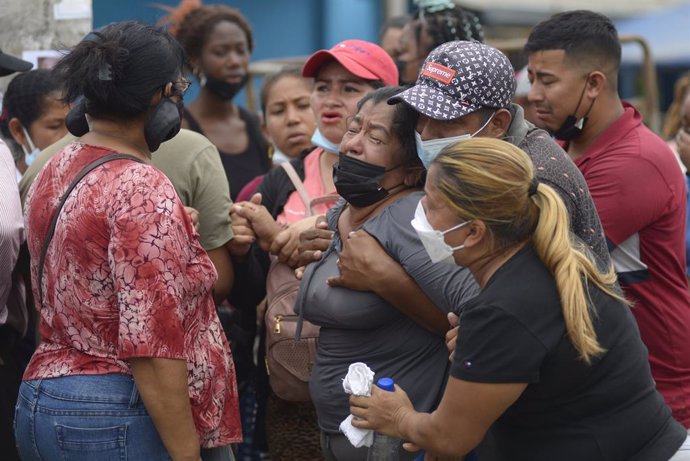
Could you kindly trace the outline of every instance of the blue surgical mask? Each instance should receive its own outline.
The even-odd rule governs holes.
[[[470,223],[472,221],[466,221],[450,228],[444,231],[435,230],[428,221],[423,207],[420,201],[416,209],[414,218],[410,223],[415,230],[430,258],[433,263],[455,264],[453,253],[464,248],[464,244],[454,247],[452,247],[445,242],[444,235],[450,232],[461,228]]]
[[[326,151],[332,154],[337,155],[339,154],[339,144],[332,143],[332,142],[325,138],[318,128],[317,128],[312,137],[311,142],[315,145],[322,148]]]
[[[417,154],[426,169],[428,169],[431,163],[445,146],[459,142],[468,140],[480,133],[489,123],[493,119],[493,115],[477,130],[471,134],[467,133],[462,135],[450,137],[426,140],[422,140],[420,135],[415,129],[415,137]]]
[[[27,166],[31,165],[37,157],[40,151],[34,144],[31,138],[26,129],[22,127],[25,136],[31,150],[30,153],[27,149],[23,144],[20,144],[25,156],[25,162]]]

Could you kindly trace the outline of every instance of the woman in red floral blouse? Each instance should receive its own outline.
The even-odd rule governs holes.
[[[202,459],[233,459],[229,444],[241,440],[235,374],[228,346],[216,313],[212,293],[217,275],[170,181],[149,162],[152,151],[179,131],[179,108],[188,83],[180,76],[185,54],[175,40],[163,31],[137,22],[113,24],[90,35],[57,65],[56,71],[63,77],[68,100],[84,95],[83,111],[89,116],[90,131],[52,158],[34,182],[27,203],[27,224],[33,286],[41,316],[40,332],[43,340],[29,364],[20,390],[16,420],[16,435],[22,460],[141,459],[197,460]],[[125,153],[135,158],[110,161],[96,168],[78,183],[60,211],[56,206],[70,183],[90,162],[114,153]],[[39,257],[53,214],[60,213],[39,281]]]

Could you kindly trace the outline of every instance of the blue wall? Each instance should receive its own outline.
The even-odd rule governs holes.
[[[255,47],[252,56],[252,61],[267,59],[310,55],[318,49],[329,48],[341,40],[353,38],[372,41],[376,41],[383,14],[382,0],[237,0],[231,1],[215,0],[206,0],[205,4],[223,3],[239,9],[248,20],[253,28]],[[137,0],[93,0],[93,27],[97,28],[112,22],[128,20],[138,20],[153,24],[168,13],[156,5],[176,6],[179,2],[175,0],[161,0],[152,2]],[[198,87],[195,81],[185,98],[188,102],[194,100],[198,92]],[[235,98],[240,105],[245,105],[245,96],[243,91]],[[255,88],[259,89],[261,82],[255,81]]]
[[[304,55],[308,55],[321,48],[329,48],[340,40],[351,38],[376,41],[379,27],[383,17],[381,0],[241,0],[227,1],[217,0],[204,3],[223,3],[241,10],[253,27],[256,44],[252,60]],[[93,26],[98,27],[111,22],[135,19],[153,24],[167,13],[156,6],[160,4],[174,6],[179,3],[175,0],[163,0],[151,2],[136,0],[93,0]]]

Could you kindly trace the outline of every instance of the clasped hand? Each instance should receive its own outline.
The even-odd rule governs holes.
[[[279,224],[272,216],[265,206],[261,205],[261,194],[257,193],[248,202],[241,202],[233,205],[230,216],[232,221],[233,233],[237,242],[234,246],[233,256],[243,256],[247,254],[252,243],[257,242],[261,249],[277,256],[280,261],[292,267],[297,267],[299,252],[299,237],[301,232],[314,226],[315,218],[306,218],[290,225]]]

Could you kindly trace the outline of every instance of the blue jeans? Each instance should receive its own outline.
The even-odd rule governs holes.
[[[48,460],[81,461],[93,460],[100,461],[171,460],[145,407],[131,376],[117,374],[95,375],[69,376],[44,380],[24,381],[20,387],[15,414],[15,435],[20,456],[23,461],[44,461]]]

